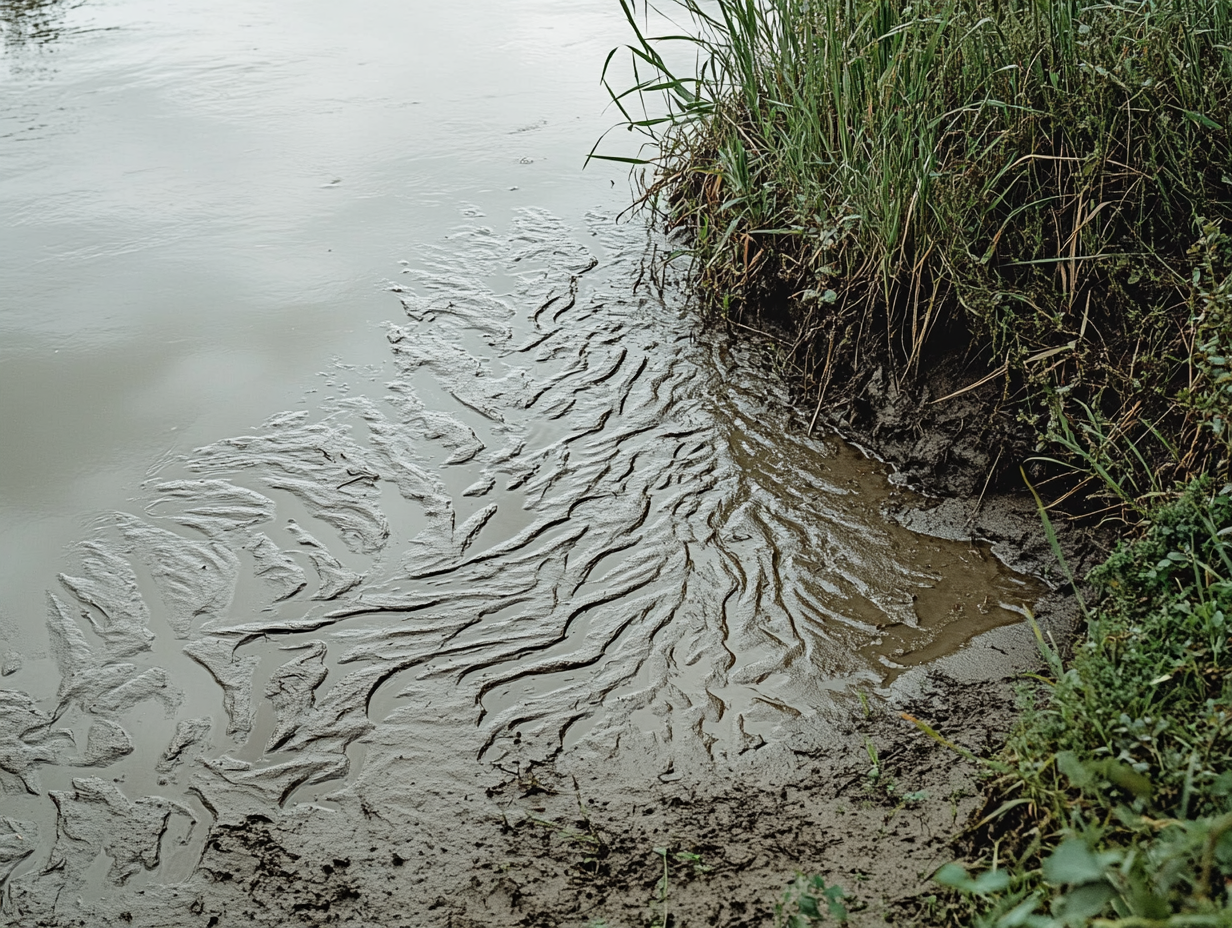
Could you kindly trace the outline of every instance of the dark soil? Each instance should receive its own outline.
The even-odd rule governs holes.
[[[1031,453],[1035,438],[1031,427],[1017,418],[1022,393],[1005,374],[990,377],[991,362],[962,327],[933,333],[918,359],[910,361],[887,347],[885,334],[872,335],[873,319],[853,333],[853,323],[837,318],[816,322],[812,314],[802,318],[789,299],[782,297],[765,302],[757,313],[747,310],[729,326],[734,335],[760,345],[761,352],[782,370],[793,387],[800,416],[814,428],[834,430],[892,465],[907,483],[933,496],[975,498],[989,490],[1022,491],[1019,467]]]
[[[553,828],[524,822],[506,833],[511,853],[525,861],[517,876],[522,925],[579,924],[599,917],[611,925],[645,925],[669,912],[670,924],[749,926],[771,925],[784,882],[796,872],[819,874],[848,893],[853,925],[890,922],[904,902],[929,893],[928,876],[949,858],[948,835],[974,806],[971,772],[955,764],[954,754],[918,736],[893,712],[878,710],[841,731],[850,750],[836,758],[831,750],[796,754],[800,775],[785,782],[733,783],[731,792],[709,795],[663,790],[656,796],[597,799],[558,780],[559,793],[541,801],[545,819],[557,814],[568,829],[599,839],[597,846],[581,842]],[[988,688],[939,678],[903,708],[930,720],[976,752],[994,747],[1012,715],[1004,693],[989,696]],[[663,859],[654,848],[667,849],[669,886],[665,908],[662,891]],[[872,777],[868,745],[872,745],[881,765],[879,778]]]

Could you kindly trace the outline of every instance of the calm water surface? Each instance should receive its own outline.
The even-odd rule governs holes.
[[[158,454],[231,432],[301,399],[333,357],[360,364],[386,360],[373,326],[399,311],[383,288],[415,250],[457,223],[460,209],[478,202],[495,223],[527,204],[570,212],[627,199],[625,172],[597,164],[581,170],[589,143],[611,124],[597,73],[606,52],[623,38],[619,7],[610,2],[247,2],[19,2],[0,4],[5,29],[0,79],[0,507],[0,587],[9,591],[48,564],[80,512],[113,505]]]

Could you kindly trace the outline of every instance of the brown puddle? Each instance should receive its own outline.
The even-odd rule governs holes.
[[[1023,610],[1043,594],[1046,588],[1034,579],[1009,575],[984,542],[976,542],[957,552],[924,540],[913,557],[918,568],[935,576],[935,580],[923,582],[914,602],[917,625],[895,624],[880,628],[881,641],[870,644],[860,652],[869,658],[877,660],[887,668],[886,682],[890,682],[904,669],[925,664],[956,651],[977,636],[998,627],[1023,621]]]

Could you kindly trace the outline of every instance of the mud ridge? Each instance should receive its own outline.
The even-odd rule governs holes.
[[[1064,599],[1005,566],[977,527],[891,481],[884,466],[847,445],[800,428],[783,385],[736,344],[703,326],[668,281],[647,287],[648,233],[595,214],[581,230],[529,209],[504,233],[472,222],[404,266],[384,371],[331,371],[332,394],[312,409],[288,412],[159,466],[132,509],[98,519],[49,593],[44,638],[14,643],[30,659],[6,676],[0,696],[0,781],[11,816],[0,831],[4,916],[16,925],[535,924],[609,916],[628,925],[646,904],[645,855],[664,845],[716,862],[690,872],[725,909],[698,900],[693,919],[756,924],[755,881],[778,885],[796,868],[835,868],[833,853],[873,854],[872,845],[834,837],[848,822],[862,836],[891,794],[867,794],[867,737],[889,752],[914,750],[892,707],[917,706],[960,728],[990,699],[988,686],[1032,661],[1023,608],[1060,623]],[[884,819],[900,849],[931,844],[949,807],[916,804]],[[895,774],[929,792],[960,790],[952,763],[929,756]]]

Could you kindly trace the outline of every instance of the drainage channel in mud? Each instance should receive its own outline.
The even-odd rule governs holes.
[[[1039,589],[1002,568],[985,547],[920,537],[886,520],[881,509],[901,497],[880,466],[837,442],[802,436],[773,403],[774,379],[734,360],[726,344],[645,282],[645,233],[594,214],[589,229],[571,230],[545,212],[525,210],[503,235],[471,219],[439,248],[423,252],[390,287],[406,311],[387,331],[390,360],[383,370],[335,370],[314,410],[277,414],[249,432],[158,464],[131,510],[100,516],[47,593],[47,657],[36,637],[6,645],[4,690],[0,692],[0,776],[6,789],[0,864],[7,895],[28,910],[89,905],[143,886],[190,880],[215,821],[297,814],[348,814],[357,796],[397,795],[444,829],[456,813],[443,798],[480,768],[579,753],[614,759],[631,744],[657,744],[656,777],[685,753],[719,763],[776,740],[785,725],[826,715],[836,692],[882,686],[903,669],[948,653],[982,631],[1015,621]]]

